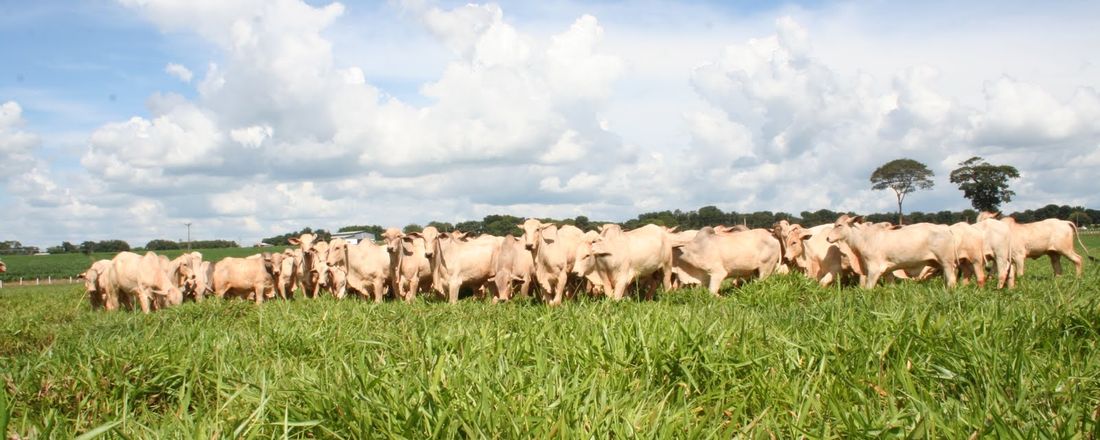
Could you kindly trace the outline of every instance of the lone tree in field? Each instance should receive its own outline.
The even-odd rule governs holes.
[[[898,225],[903,224],[902,205],[906,195],[920,189],[927,189],[933,187],[934,183],[931,178],[935,175],[927,166],[920,162],[906,158],[889,161],[875,170],[871,175],[870,180],[875,190],[892,189],[896,194],[898,206]]]
[[[1008,165],[993,165],[988,163],[980,157],[975,156],[959,164],[961,166],[950,173],[950,182],[958,185],[966,198],[970,200],[974,209],[980,211],[997,212],[1001,204],[1010,202],[1015,193],[1008,188],[1009,179],[1019,178],[1019,172],[1015,167]]]

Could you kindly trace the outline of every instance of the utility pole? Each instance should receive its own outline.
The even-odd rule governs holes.
[[[192,222],[186,222],[184,223],[187,228],[187,251],[190,252],[191,250],[191,243],[190,228],[192,224]]]

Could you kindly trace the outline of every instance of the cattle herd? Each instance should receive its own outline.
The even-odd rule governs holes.
[[[204,261],[198,252],[186,253],[173,260],[151,252],[141,255],[124,251],[110,260],[98,260],[82,275],[93,308],[156,310],[190,300],[203,301],[206,296],[244,298],[259,303],[272,298],[291,299],[299,288],[307,298],[317,298],[327,292],[339,299],[351,294],[381,302],[388,294],[403,301],[413,301],[421,290],[433,291],[455,304],[463,287],[495,302],[509,300],[517,291],[526,297],[534,288],[545,303],[556,306],[579,292],[621,300],[632,286],[650,299],[660,284],[665,290],[691,285],[705,286],[714,295],[727,278],[739,284],[750,279],[763,279],[777,272],[799,272],[826,286],[857,280],[863,288],[873,288],[881,277],[925,279],[940,274],[949,288],[972,280],[984,287],[988,262],[1000,288],[1013,287],[1027,259],[1049,255],[1055,275],[1061,274],[1061,256],[1073,261],[1078,277],[1082,272],[1082,258],[1074,251],[1075,224],[1053,219],[1024,224],[984,212],[976,223],[895,225],[863,222],[861,217],[841,216],[834,223],[807,228],[781,220],[771,230],[720,226],[684,231],[651,224],[627,231],[611,223],[588,233],[570,225],[555,225],[528,218],[520,227],[524,233],[519,237],[473,236],[460,232],[441,232],[432,227],[408,235],[392,228],[383,233],[381,246],[368,241],[354,245],[340,238],[325,242],[310,233],[289,240],[296,248],[242,258],[225,258],[215,263]]]

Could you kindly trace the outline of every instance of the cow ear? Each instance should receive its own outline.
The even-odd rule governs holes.
[[[524,227],[523,224],[518,224],[516,225],[515,226],[515,227],[521,229],[521,231]]]
[[[814,235],[813,234],[810,230],[804,230],[799,233],[799,239],[801,240],[805,240],[810,238]]]
[[[295,245],[300,245],[301,241],[297,238],[289,238],[288,241],[290,244]]]
[[[670,228],[666,228],[666,230],[668,233],[672,233],[676,232],[679,228],[679,226],[674,226]]]
[[[849,220],[849,224],[858,223],[863,223],[864,221],[864,217],[862,216],[857,216],[855,217],[854,217]]]

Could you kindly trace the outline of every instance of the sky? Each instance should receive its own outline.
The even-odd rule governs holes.
[[[184,239],[189,221],[193,239],[230,239],[246,244],[307,226],[331,229],[354,224],[399,225],[477,219],[489,214],[624,220],[645,212],[715,205],[725,210],[889,212],[896,208],[893,192],[870,190],[869,175],[879,165],[902,156],[919,160],[935,172],[935,188],[908,196],[905,210],[959,210],[970,206],[947,176],[960,162],[974,155],[1021,170],[1008,211],[1038,208],[1050,203],[1100,207],[1100,2],[674,1],[562,1],[475,3],[444,1],[157,0],[0,2],[0,238],[45,247],[68,241],[123,239],[138,247],[153,238]]]

